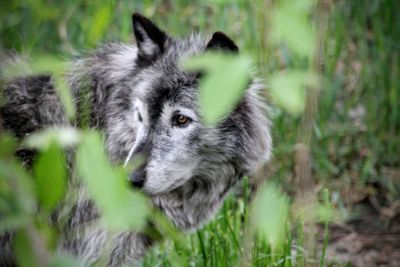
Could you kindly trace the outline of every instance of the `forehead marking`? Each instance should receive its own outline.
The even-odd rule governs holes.
[[[150,79],[143,79],[136,84],[135,89],[136,97],[140,98],[140,99],[144,98],[147,92],[151,90],[151,84],[152,84]]]

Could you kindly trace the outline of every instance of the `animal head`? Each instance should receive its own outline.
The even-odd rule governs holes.
[[[137,47],[107,47],[108,57],[114,60],[101,67],[113,83],[113,90],[109,93],[108,110],[105,114],[107,127],[107,146],[112,158],[127,163],[139,155],[144,156],[145,162],[135,171],[130,176],[132,184],[152,196],[167,194],[187,184],[210,184],[220,182],[232,184],[242,176],[256,169],[269,158],[271,143],[269,128],[269,122],[266,117],[265,104],[258,95],[261,88],[260,83],[254,81],[250,83],[243,97],[234,110],[214,126],[204,125],[198,101],[199,74],[184,69],[181,65],[182,59],[211,50],[217,50],[227,53],[238,53],[238,48],[233,41],[222,32],[216,32],[210,37],[195,35],[185,38],[175,38],[167,34],[148,19],[136,13],[132,18]]]
[[[258,84],[252,83],[243,98],[237,105],[236,109],[212,128],[203,123],[198,102],[199,75],[181,68],[180,64],[184,58],[210,50],[219,50],[229,53],[238,53],[238,48],[233,41],[222,32],[215,32],[210,39],[196,35],[183,39],[177,39],[168,35],[146,18],[138,14],[133,14],[132,21],[138,49],[136,61],[137,70],[133,83],[131,96],[132,106],[129,117],[135,133],[135,139],[125,161],[140,154],[145,156],[145,163],[130,175],[132,184],[150,195],[156,195],[168,193],[193,180],[202,181],[224,179],[235,179],[255,169],[269,157],[270,145],[269,127],[263,104],[257,96]]]

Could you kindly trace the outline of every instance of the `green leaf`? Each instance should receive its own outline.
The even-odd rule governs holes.
[[[31,75],[32,71],[27,60],[22,55],[21,57],[11,58],[12,57],[3,59],[0,79],[7,82],[18,76],[22,76]]]
[[[15,216],[19,216],[23,217],[27,215],[30,215],[35,212],[36,198],[34,187],[32,179],[20,163],[12,159],[7,161],[0,160],[0,194],[2,202],[0,206],[2,209],[0,212],[5,218],[9,216],[11,220]],[[4,220],[0,220],[1,224]]]
[[[91,21],[91,27],[89,28],[88,39],[89,43],[92,45],[96,44],[104,34],[106,31],[111,20],[111,13],[112,9],[109,5],[105,5],[97,11],[93,17]]]
[[[316,74],[304,71],[290,71],[286,72],[282,72],[274,74],[270,79],[270,93],[276,104],[291,114],[296,115],[300,113],[304,110],[305,102],[306,90],[306,86],[315,86],[317,82],[318,77]]]
[[[50,266],[53,267],[63,267],[80,266],[84,266],[83,263],[76,258],[70,255],[64,254],[56,254]]]
[[[245,56],[235,56],[231,55],[206,53],[192,58],[183,63],[188,70],[202,70],[206,72],[206,75],[201,79],[199,97],[201,110],[204,121],[208,124],[215,124],[232,110],[241,98],[250,80],[251,61]]]
[[[260,233],[270,242],[273,247],[278,247],[284,241],[285,237],[286,223],[288,218],[289,208],[289,203],[286,197],[279,191],[277,187],[273,185],[267,184],[260,191],[257,196],[254,206],[253,213],[256,226]]]
[[[49,54],[41,54],[36,56],[29,62],[29,66],[33,74],[52,73],[64,73],[67,67],[67,62],[56,56]]]
[[[63,73],[56,73],[52,76],[55,82],[55,89],[60,99],[66,114],[67,118],[72,119],[74,118],[75,114],[73,99],[71,91],[66,83]]]
[[[10,134],[4,132],[0,132],[0,148],[1,146],[0,154],[0,158],[4,157],[4,158],[13,156],[15,152],[17,145],[17,140]]]
[[[74,107],[72,94],[65,81],[65,72],[67,68],[67,62],[55,56],[49,55],[39,55],[31,62],[30,66],[33,72],[37,74],[47,73],[51,73],[54,83],[56,91],[65,110],[65,112],[68,118],[74,118]]]
[[[271,17],[271,39],[273,43],[279,44],[284,41],[289,47],[293,51],[300,55],[311,59],[315,50],[315,39],[314,30],[310,21],[309,16],[311,7],[314,2],[313,0],[298,0],[294,1],[282,1],[273,9]]]
[[[61,127],[57,128],[48,128],[40,131],[36,131],[36,132],[28,136],[24,141],[24,145],[29,148],[33,148],[41,150],[46,150],[51,144],[55,143],[62,147],[67,147],[75,145],[79,142],[80,138],[80,134],[78,130],[70,127]]]
[[[129,187],[126,170],[120,169],[113,169],[108,161],[104,152],[102,142],[98,133],[89,132],[84,135],[77,154],[77,165],[78,171],[86,183],[88,191],[95,201],[103,216],[104,221],[107,226],[112,229],[119,230],[138,229],[144,225],[148,211],[148,204],[146,198],[137,192],[133,192]]]
[[[67,179],[66,162],[64,152],[59,146],[53,143],[45,150],[41,152],[34,166],[34,173],[38,198],[41,207],[50,213],[61,199],[64,194]]]
[[[28,237],[27,235],[27,231],[23,230],[21,230],[17,232],[17,233],[14,240],[14,250],[16,255],[17,263],[18,261],[18,266],[25,267],[38,267],[40,266],[38,262],[38,260],[33,250],[34,245]]]

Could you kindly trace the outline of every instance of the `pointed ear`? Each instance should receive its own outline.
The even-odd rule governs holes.
[[[239,50],[235,43],[231,40],[228,36],[221,32],[215,32],[212,36],[212,37],[207,46],[206,50],[220,50],[228,52],[237,53],[239,52]]]
[[[164,47],[168,36],[161,30],[151,21],[145,17],[138,13],[134,13],[132,16],[133,29],[139,51],[139,56],[148,60],[152,60],[164,52]]]

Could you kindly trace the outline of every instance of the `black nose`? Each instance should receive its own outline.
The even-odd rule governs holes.
[[[140,168],[140,169],[133,172],[130,177],[131,184],[136,188],[142,188],[144,184],[146,173],[145,169],[144,168]]]

